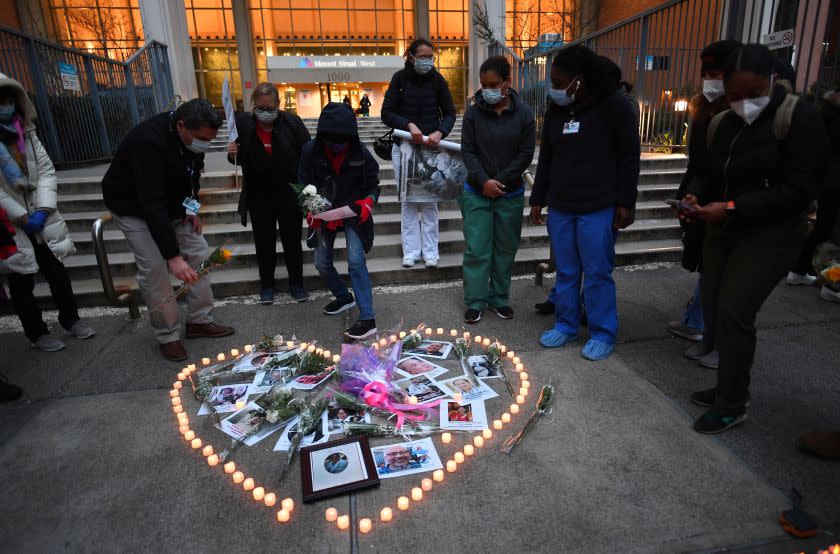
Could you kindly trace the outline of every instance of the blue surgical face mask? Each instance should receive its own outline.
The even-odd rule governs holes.
[[[433,69],[434,65],[434,58],[414,58],[414,68],[417,73],[421,75],[425,75]]]
[[[579,81],[577,76],[570,85],[565,89],[556,89],[550,88],[549,95],[552,101],[559,106],[568,106],[575,102],[575,94],[568,95],[569,88],[573,85],[579,86]]]
[[[16,112],[14,103],[9,105],[0,105],[0,122],[8,122],[12,120]]]
[[[193,138],[193,140],[190,144],[186,144],[185,147],[192,152],[196,154],[200,154],[207,153],[209,150],[211,145],[210,141],[201,140],[199,139]]]
[[[502,101],[505,97],[502,93],[502,89],[490,89],[482,88],[481,93],[483,98],[486,103],[491,105],[495,105]]]

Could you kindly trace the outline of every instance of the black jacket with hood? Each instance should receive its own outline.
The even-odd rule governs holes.
[[[559,106],[550,101],[544,119],[541,145],[535,182],[530,199],[530,206],[548,206],[554,209],[573,213],[584,214],[618,206],[633,210],[635,206],[640,166],[640,143],[637,120],[632,105],[622,93],[617,91],[605,98],[591,101],[583,105]],[[564,126],[573,120],[579,124],[578,133],[564,133]]]
[[[198,197],[200,173],[204,166],[204,155],[193,153],[185,148],[176,131],[172,113],[162,113],[136,125],[121,142],[101,183],[104,201],[109,210],[118,215],[139,217],[147,223],[151,235],[164,258],[169,259],[180,254],[171,220],[184,218],[186,214],[183,202],[187,196]]]
[[[356,116],[351,108],[342,103],[329,103],[322,111],[318,121],[316,137],[305,145],[301,153],[298,183],[304,185],[312,184],[318,189],[318,193],[331,202],[333,209],[345,206],[353,207],[355,201],[371,197],[377,203],[379,195],[379,165],[368,150],[359,139]],[[350,139],[349,150],[345,158],[339,174],[335,172],[324,150],[326,137],[345,137]],[[366,253],[370,250],[374,238],[373,218],[371,217],[364,223],[360,223],[358,218],[349,218],[344,220],[344,225],[351,225],[356,229],[363,243]]]
[[[236,141],[240,147],[236,162],[243,169],[243,185],[238,207],[242,225],[246,226],[248,208],[272,197],[261,194],[269,189],[282,187],[288,199],[293,202],[297,202],[294,192],[288,183],[297,182],[301,149],[312,138],[300,117],[280,110],[272,130],[272,153],[270,157],[256,133],[258,123],[254,114],[249,112],[237,114],[236,125],[239,135]],[[228,154],[228,161],[234,164],[234,158]]]
[[[425,136],[440,130],[444,138],[449,135],[455,124],[456,112],[447,83],[443,76],[434,68],[425,75],[418,74],[410,63],[406,63],[406,67],[394,74],[385,95],[381,110],[382,121],[391,128],[407,131],[409,123],[415,123]]]
[[[777,140],[773,129],[775,114],[788,93],[782,86],[775,86],[768,105],[751,125],[747,125],[739,115],[732,111],[723,116],[712,140],[711,149],[714,165],[710,178],[706,179],[699,196],[702,203],[734,200],[736,208],[734,214],[727,219],[727,228],[742,231],[762,228],[799,218],[817,196],[822,184],[828,141],[823,123],[813,104],[800,100],[795,107],[787,134],[783,141]]]
[[[469,172],[468,183],[476,192],[481,193],[483,183],[490,179],[494,179],[502,183],[509,194],[523,187],[522,173],[532,164],[535,148],[535,118],[532,110],[513,89],[509,89],[510,105],[500,113],[485,101],[480,91],[475,95],[474,104],[469,107],[464,115],[461,148],[462,157]]]

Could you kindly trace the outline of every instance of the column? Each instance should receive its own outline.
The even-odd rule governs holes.
[[[415,37],[423,37],[431,40],[430,35],[430,25],[429,2],[428,0],[415,0],[414,7],[415,5]]]
[[[232,7],[239,62],[239,70],[241,82],[241,90],[243,94],[243,106],[247,110],[249,105],[250,95],[257,80],[256,63],[253,34],[248,0],[232,0]]]
[[[480,66],[489,55],[488,46],[475,35],[473,22],[476,3],[486,10],[490,24],[493,30],[495,39],[499,44],[504,45],[505,41],[506,0],[472,0],[469,5],[469,58],[468,62],[469,68],[469,80],[468,95],[472,95],[480,88],[479,71]]]
[[[143,34],[146,41],[156,40],[167,45],[174,94],[181,96],[184,101],[194,98],[198,96],[194,65],[184,3],[180,1],[162,0],[139,0],[139,5],[143,27]]]

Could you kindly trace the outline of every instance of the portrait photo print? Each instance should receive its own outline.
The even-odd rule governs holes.
[[[442,341],[424,340],[417,346],[404,352],[406,355],[419,356],[442,360],[447,358],[453,347],[452,343]]]
[[[435,449],[431,437],[420,440],[398,443],[386,446],[380,446],[371,449],[379,478],[398,477],[443,468],[442,463]]]
[[[447,393],[442,390],[436,382],[430,379],[425,375],[420,375],[404,380],[397,383],[405,392],[408,397],[413,396],[417,398],[418,403],[430,402],[447,396]]]
[[[498,393],[488,385],[475,377],[471,378],[465,375],[460,376],[442,381],[436,383],[450,396],[460,392],[464,403],[477,400],[486,400],[492,398],[497,397]]]
[[[245,399],[249,392],[249,384],[229,384],[227,385],[217,386],[212,388],[206,403],[202,403],[198,415],[204,415],[209,414],[208,403],[218,413],[223,413],[234,412],[237,410],[236,403]]]
[[[396,372],[401,375],[408,377],[423,375],[432,378],[447,372],[446,368],[436,365],[428,360],[413,356],[401,359],[396,365]]]
[[[468,403],[461,404],[454,401],[446,401],[441,403],[440,408],[440,415],[441,419],[440,426],[445,429],[470,431],[471,430],[480,430],[488,428],[488,424],[484,402],[479,400]]]

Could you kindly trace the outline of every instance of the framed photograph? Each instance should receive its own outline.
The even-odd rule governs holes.
[[[484,402],[480,400],[462,404],[452,401],[445,401],[440,404],[440,415],[441,427],[446,429],[470,431],[475,430],[481,430],[487,428],[488,424]]]
[[[372,451],[377,473],[380,478],[387,478],[396,477],[435,470],[444,467],[435,449],[431,438],[426,438],[421,440],[411,441],[373,448]]]
[[[225,413],[237,411],[236,404],[239,401],[244,399],[249,393],[249,384],[229,384],[227,385],[216,386],[212,388],[206,403],[202,403],[198,415],[206,415],[210,413],[207,405],[209,404],[216,413]]]
[[[446,359],[453,348],[452,343],[442,341],[424,340],[417,346],[404,352],[406,355],[419,356],[441,360]]]
[[[335,402],[331,402],[328,407],[327,413],[328,423],[328,433],[343,433],[343,423],[351,423],[370,422],[370,415],[364,411],[359,411],[355,412],[339,406]]]
[[[307,446],[301,449],[302,500],[305,504],[322,499],[362,489],[379,485],[380,481],[366,435],[333,441],[322,445]]]
[[[486,356],[482,355],[469,356],[466,362],[475,376],[481,378],[500,378],[495,368],[491,365]]]
[[[428,377],[435,377],[448,371],[448,370],[429,361],[418,357],[411,356],[401,359],[396,365],[396,372],[406,377],[412,377],[418,375],[425,375]]]
[[[466,403],[477,400],[486,400],[492,398],[497,397],[498,393],[492,388],[478,379],[474,378],[470,379],[467,375],[462,375],[443,381],[439,381],[438,384],[445,392],[451,396],[460,392],[462,395],[462,401]]]
[[[447,393],[442,390],[437,382],[430,379],[425,375],[420,375],[406,380],[401,381],[395,384],[401,387],[407,396],[413,396],[417,398],[418,403],[430,402],[447,396]]]

